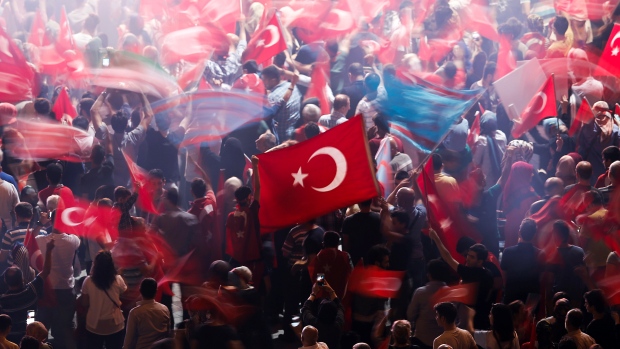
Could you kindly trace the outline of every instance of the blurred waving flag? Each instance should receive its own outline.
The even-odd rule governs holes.
[[[580,128],[584,124],[588,123],[594,119],[594,114],[586,98],[584,97],[580,106],[577,112],[569,130],[568,133],[569,136],[573,136]]]
[[[0,101],[12,103],[30,99],[37,94],[36,88],[35,75],[33,70],[28,64],[22,52],[17,46],[10,36],[0,27],[0,63]]]
[[[384,137],[376,154],[375,158],[377,165],[377,180],[380,182],[384,189],[385,196],[386,198],[392,192],[394,184],[394,175],[390,164],[391,158],[391,146],[390,137]]]
[[[397,78],[389,78],[385,86],[389,97],[382,104],[382,109],[394,126],[409,130],[413,140],[419,144],[421,149],[428,151],[434,147],[450,129],[451,125],[473,105],[479,97],[480,91],[457,91],[436,86],[430,83],[418,84],[406,83]]]
[[[80,163],[89,157],[93,145],[94,137],[82,130],[71,126],[55,123],[48,123],[20,120],[18,124],[17,129],[27,141],[27,148],[23,147],[15,146],[15,144],[7,144],[7,148],[16,158],[37,160],[52,159],[59,159],[65,161],[76,162]]]
[[[71,118],[75,118],[77,116],[77,112],[74,106],[72,105],[71,100],[67,92],[67,89],[63,87],[60,92],[53,106],[52,110],[55,114],[57,120],[61,120],[65,113],[71,117]]]
[[[555,91],[554,77],[552,74],[539,89],[523,112],[518,123],[516,121],[512,131],[512,136],[517,139],[526,132],[533,128],[542,120],[547,117],[553,116],[557,115],[555,99],[556,96]]]
[[[276,12],[274,13],[266,26],[255,33],[249,43],[246,51],[247,53],[244,57],[244,61],[254,60],[260,65],[266,62],[279,53],[287,49],[286,42],[278,21]]]

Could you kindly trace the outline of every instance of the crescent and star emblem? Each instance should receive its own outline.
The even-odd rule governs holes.
[[[336,165],[336,173],[332,181],[327,186],[320,188],[313,187],[311,188],[319,192],[327,192],[335,189],[344,181],[347,171],[347,162],[345,157],[341,151],[333,147],[323,147],[314,152],[309,158],[308,163],[316,156],[321,155],[326,155],[331,157],[334,161]],[[310,175],[302,172],[302,168],[299,166],[298,172],[291,174],[294,179],[293,186],[300,185],[304,188],[304,179]]]
[[[619,37],[620,39],[620,31],[611,39],[610,43],[610,47],[612,47],[611,55],[613,56],[617,56],[620,52],[620,47],[619,49],[616,45],[615,47],[615,42]]]
[[[541,106],[537,109],[538,110],[532,111],[533,104],[531,108],[530,106],[528,109],[529,112],[533,112],[534,114],[538,114],[542,112],[545,107],[547,103],[547,98],[546,94],[542,92],[538,92],[535,96],[535,98],[539,98],[538,97],[542,100]]]
[[[261,38],[257,43],[257,46],[264,46],[264,48],[268,48],[274,45],[279,41],[280,37],[277,26],[272,25],[268,25],[263,32],[263,33],[262,37],[267,31],[270,33],[270,42],[267,44],[265,44],[265,40]]]

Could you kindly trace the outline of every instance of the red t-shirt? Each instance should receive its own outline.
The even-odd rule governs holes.
[[[62,185],[58,186],[51,186],[51,185],[38,192],[39,199],[47,210],[47,199],[52,195],[59,195],[63,200],[65,204],[65,207],[70,207],[74,206],[74,196],[70,188],[66,187]]]
[[[239,207],[228,215],[226,223],[226,253],[239,263],[244,264],[248,262],[256,261],[261,258],[261,254],[260,229],[258,217],[259,207],[259,203],[255,199],[249,207]]]
[[[598,189],[598,188],[602,188],[608,185],[605,183],[608,176],[608,171],[609,173],[608,169],[606,172],[598,177],[594,187]]]
[[[193,201],[188,212],[194,215],[199,219],[202,233],[201,240],[204,244],[203,246],[196,246],[204,252],[204,257],[209,263],[216,260],[222,259],[222,247],[223,239],[217,228],[217,221],[216,217],[217,209],[216,198],[213,191],[209,190],[204,198],[197,199]]]

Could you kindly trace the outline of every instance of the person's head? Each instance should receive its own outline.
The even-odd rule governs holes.
[[[1,334],[4,338],[8,333],[9,335],[12,325],[12,321],[9,315],[4,314],[0,314],[0,336]]]
[[[601,208],[604,204],[602,195],[599,191],[594,189],[589,191],[585,193],[584,200],[584,202],[588,204],[588,210],[591,211],[595,211]]]
[[[473,238],[472,238],[468,236],[463,236],[458,239],[456,246],[456,252],[466,258],[469,251],[470,247],[477,243],[476,242]]]
[[[271,90],[280,83],[281,79],[280,74],[280,70],[276,66],[272,65],[264,69],[261,73],[261,78],[267,90]]]
[[[307,123],[313,122],[316,123],[318,122],[321,116],[321,110],[318,106],[314,104],[308,103],[303,107],[302,112],[302,117],[304,122]]]
[[[27,335],[26,335],[21,339],[19,348],[22,349],[39,349],[41,344],[39,340],[31,336]]]
[[[207,192],[207,188],[206,183],[202,178],[195,178],[191,183],[191,190],[192,194],[196,199],[205,197]]]
[[[558,220],[553,223],[553,234],[557,245],[567,244],[570,236],[570,230],[569,226],[565,221],[561,220]]]
[[[486,260],[488,256],[488,251],[486,247],[482,244],[477,243],[471,246],[467,254],[466,263],[467,267],[481,267]]]
[[[589,182],[593,172],[592,165],[587,161],[580,161],[576,166],[576,176],[579,181]]]
[[[178,189],[173,187],[173,188],[168,189],[165,193],[164,198],[165,198],[164,203],[167,209],[170,210],[176,209],[178,207],[179,199],[179,194]]]
[[[93,166],[98,167],[104,162],[105,158],[105,154],[106,152],[104,147],[100,144],[96,144],[92,149],[90,157]]]
[[[437,153],[433,153],[431,157],[431,158],[433,162],[433,169],[435,173],[438,173],[442,171],[443,167],[443,162],[442,157],[441,155]]]
[[[34,102],[34,107],[35,111],[38,115],[45,116],[49,116],[49,115],[51,111],[51,105],[50,101],[45,98],[36,98]]]
[[[4,280],[9,289],[21,289],[23,286],[23,274],[20,268],[16,266],[12,266],[7,268],[4,274]]]
[[[371,349],[370,345],[366,343],[362,342],[358,343],[357,343],[351,347],[353,348],[351,349]]]
[[[303,328],[301,334],[301,341],[303,346],[312,346],[316,344],[318,340],[318,331],[315,327],[308,325]]]
[[[609,168],[609,172],[608,176],[610,181],[612,185],[615,185],[620,184],[620,161],[616,161],[611,164]]]
[[[327,325],[333,324],[337,316],[338,312],[338,305],[334,301],[327,299],[322,299],[317,310],[317,318],[320,323]]]
[[[565,321],[565,327],[568,332],[576,331],[576,330],[580,329],[583,323],[583,314],[581,310],[575,308],[568,311]]]
[[[392,328],[392,338],[395,345],[406,345],[410,344],[410,341],[412,334],[411,326],[408,320],[398,320],[393,323]]]
[[[380,87],[381,80],[380,76],[378,74],[374,73],[369,73],[364,79],[364,83],[366,87],[368,92],[377,92],[379,85]]]
[[[243,186],[235,190],[234,194],[237,204],[241,207],[246,207],[250,205],[252,198],[252,191],[249,187],[245,186]]]
[[[514,338],[514,332],[515,330],[512,318],[512,314],[509,306],[502,304],[494,304],[491,309],[490,316],[491,327],[493,331],[501,342],[510,341]]]
[[[53,211],[57,209],[60,198],[60,196],[55,194],[50,196],[49,196],[46,201],[46,207],[49,212]]]
[[[27,325],[26,328],[26,335],[36,338],[39,342],[41,342],[48,339],[48,331],[44,324],[41,322],[37,321],[33,321],[33,322]]]
[[[609,168],[612,163],[616,161],[620,161],[620,149],[616,146],[609,146],[604,149],[602,153],[603,162],[605,166],[605,168]]]
[[[570,305],[570,301],[566,298],[560,298],[555,300],[554,304],[553,315],[554,318],[559,321],[564,322],[565,319],[568,312],[571,308]]]
[[[410,177],[408,172],[404,170],[401,170],[397,172],[396,173],[394,176],[394,185],[397,186],[404,180]]]
[[[492,62],[487,62],[484,68],[483,73],[483,82],[487,83],[489,84],[493,82],[496,70],[496,63]]]
[[[123,186],[119,186],[115,188],[114,193],[114,198],[116,202],[120,203],[124,203],[131,195],[131,191]]]
[[[95,100],[91,98],[82,98],[79,103],[78,105],[80,113],[80,114],[88,119],[90,119],[90,111],[95,102]]]
[[[26,185],[21,191],[20,196],[22,200],[22,201],[30,203],[33,207],[37,205],[38,201],[38,197],[36,189],[29,185]]]
[[[389,122],[388,122],[386,117],[382,114],[378,114],[374,119],[374,123],[377,128],[377,132],[382,138],[386,134],[390,132],[390,127]]]
[[[562,337],[558,344],[557,348],[560,349],[579,349],[577,343],[573,338],[569,337]]]
[[[110,122],[111,126],[114,131],[115,134],[123,135],[124,134],[128,124],[130,116],[130,114],[123,112],[125,111],[120,110],[119,111],[113,114],[110,120]]]
[[[274,134],[270,132],[266,132],[262,134],[261,134],[255,142],[257,148],[259,152],[263,153],[272,148],[276,146],[277,144],[276,138]]]
[[[310,139],[314,137],[319,135],[321,132],[319,125],[315,122],[309,122],[304,126],[303,131],[306,138],[306,139]]]
[[[562,16],[557,16],[554,18],[553,27],[553,31],[556,35],[563,36],[565,35],[569,25],[568,19]]]
[[[97,27],[100,21],[98,16],[92,13],[88,15],[88,16],[84,21],[83,26],[84,30],[91,34],[92,35],[94,35],[96,31],[96,27]]]
[[[457,73],[457,68],[454,62],[450,61],[446,62],[443,68],[444,74],[446,79],[451,80],[449,79],[454,79]]]
[[[379,244],[371,247],[366,255],[364,259],[364,265],[369,266],[373,265],[384,269],[389,269],[389,258],[390,252],[383,244]]]
[[[343,114],[345,114],[349,111],[350,107],[350,100],[348,96],[343,94],[339,94],[335,96],[333,106],[334,111],[337,111]]]
[[[544,22],[542,18],[538,15],[534,14],[530,14],[527,18],[527,22],[526,23],[529,31],[532,32],[541,33],[541,35],[544,31]]]
[[[524,303],[520,300],[516,300],[508,304],[508,305],[511,311],[514,326],[517,327],[525,321],[527,320],[527,317],[528,313]]]
[[[477,74],[483,74],[487,61],[487,55],[484,51],[480,51],[474,55],[472,63],[472,67],[474,72],[479,73]],[[480,76],[483,77],[482,75]]]
[[[8,103],[0,103],[0,125],[4,126],[12,124],[16,122],[17,111],[16,107],[12,104]]]
[[[26,202],[20,202],[15,206],[14,210],[17,221],[18,222],[28,222],[32,219],[33,215],[33,207],[30,203]]]
[[[208,270],[207,275],[207,281],[214,284],[219,285],[223,285],[227,283],[228,279],[228,274],[231,269],[231,267],[229,263],[225,261],[221,260],[217,260],[212,262]]]
[[[522,241],[527,242],[531,242],[536,234],[537,232],[537,224],[535,220],[528,218],[526,218],[522,220],[519,230],[519,235]]]
[[[586,310],[590,313],[594,315],[596,314],[600,314],[604,313],[607,309],[607,303],[605,297],[603,293],[600,289],[595,289],[590,291],[589,291],[584,294],[584,303]]]
[[[46,176],[47,180],[50,185],[58,185],[62,179],[63,169],[61,165],[57,163],[52,163],[46,167]]]
[[[539,343],[539,346],[549,347],[552,343],[552,337],[553,331],[551,325],[547,320],[544,319],[539,321],[536,325],[536,331],[537,339]]]
[[[406,232],[408,228],[410,218],[408,213],[402,210],[395,210],[390,214],[392,226],[395,231],[400,232]]]
[[[158,169],[153,169],[148,172],[148,189],[153,192],[156,193],[161,193],[163,190],[166,182],[165,180],[165,176],[162,170]]]
[[[411,209],[414,206],[415,202],[415,193],[413,189],[405,187],[399,189],[396,195],[396,198],[397,206],[405,210]]]
[[[446,277],[450,272],[449,267],[443,260],[439,259],[433,259],[427,263],[427,271],[426,269],[427,278],[431,281],[444,281]]]
[[[228,281],[229,285],[234,286],[238,289],[243,290],[251,288],[252,276],[252,271],[248,267],[244,266],[240,266],[232,269],[228,274]]]
[[[259,72],[259,68],[257,62],[254,60],[247,60],[242,66],[243,72],[246,74],[255,74]]]
[[[338,247],[340,243],[340,236],[337,232],[333,231],[328,231],[324,233],[323,238],[323,247],[326,248],[338,248]]]
[[[349,79],[352,82],[358,80],[362,80],[364,77],[364,70],[362,64],[355,62],[350,65],[348,69],[348,73]]]
[[[102,290],[108,290],[113,283],[116,279],[117,272],[113,260],[112,255],[110,251],[100,251],[96,256],[93,262],[91,273],[91,278],[96,287]]]
[[[139,290],[141,295],[144,300],[147,300],[154,299],[157,292],[157,282],[155,279],[151,278],[144,278],[141,283]]]
[[[171,123],[171,121],[170,116],[166,113],[159,113],[155,114],[155,123],[159,131],[168,131],[170,127]]]
[[[457,308],[452,302],[448,302],[437,303],[434,307],[435,313],[435,318],[439,326],[444,327],[448,327],[455,324],[456,319],[457,315]]]
[[[557,177],[551,177],[546,180],[544,185],[544,189],[546,194],[552,197],[555,196],[562,195],[564,191],[564,185],[563,180]]]

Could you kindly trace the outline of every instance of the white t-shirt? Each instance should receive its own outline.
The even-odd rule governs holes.
[[[437,349],[440,345],[445,344],[450,345],[454,349],[477,349],[477,346],[472,335],[468,331],[458,328],[453,331],[445,331],[433,341],[433,349]]]
[[[109,288],[107,292],[100,289],[95,285],[90,275],[86,278],[82,287],[82,294],[89,296],[89,306],[86,319],[86,328],[91,332],[101,335],[106,335],[115,333],[124,329],[124,318],[120,309],[121,302],[120,295],[128,288],[120,275],[116,275],[116,279]]]
[[[78,237],[74,235],[63,234],[56,234],[42,235],[35,237],[42,255],[45,255],[48,242],[54,238],[55,244],[52,253],[52,264],[50,274],[48,278],[49,279],[53,289],[72,289],[75,283],[73,264],[76,251],[80,245],[80,241]]]
[[[10,183],[6,181],[0,179],[0,216],[4,221],[8,229],[13,229],[11,214],[15,206],[19,201],[18,193],[15,187]]]
[[[484,330],[480,331],[475,331],[473,336],[477,345],[485,349],[520,349],[518,337],[516,332],[514,332],[514,337],[511,343],[502,343],[501,348],[497,341],[494,337],[493,332],[489,330]]]

